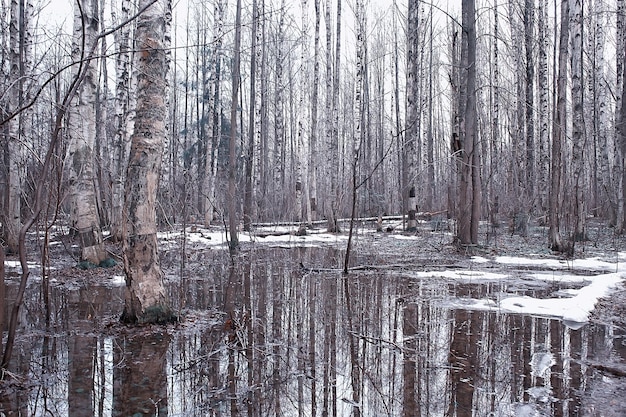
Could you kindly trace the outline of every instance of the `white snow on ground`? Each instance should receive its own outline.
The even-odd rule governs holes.
[[[411,275],[417,278],[443,278],[474,282],[509,279],[511,275],[505,272],[492,272],[479,270],[483,264],[493,263],[517,267],[532,267],[532,271],[522,271],[523,278],[542,282],[568,284],[587,284],[581,288],[567,288],[553,294],[551,298],[542,299],[525,296],[498,294],[499,299],[463,300],[460,304],[463,308],[487,310],[561,318],[566,322],[585,323],[599,298],[609,295],[612,289],[626,278],[626,252],[613,254],[614,263],[597,257],[585,259],[562,260],[531,255],[527,257],[498,256],[493,259],[477,256],[470,258],[470,262],[477,269],[465,270],[440,270],[415,272]],[[258,227],[252,234],[244,233],[239,234],[240,241],[264,244],[275,247],[285,246],[289,247],[302,246],[314,247],[331,244],[344,245],[348,236],[323,233],[310,233],[305,236],[295,236],[296,227]],[[227,247],[227,240],[224,232],[199,228],[187,233],[188,242],[192,245],[223,249]],[[165,242],[181,240],[182,232],[160,233],[158,238]],[[400,240],[413,240],[417,237],[393,234],[392,238]],[[585,275],[567,273],[569,271],[586,271]],[[515,274],[519,277],[520,271],[516,269]]]
[[[586,322],[598,299],[609,295],[612,289],[626,278],[626,268],[618,264],[604,261],[597,258],[579,259],[567,262],[551,259],[538,259],[503,257],[498,257],[494,260],[501,263],[540,267],[544,267],[548,269],[565,268],[576,270],[597,271],[598,275],[585,276],[569,275],[554,275],[546,273],[536,273],[529,276],[536,279],[550,281],[556,279],[562,282],[588,282],[588,285],[578,289],[569,289],[558,294],[565,293],[571,297],[539,299],[527,296],[513,296],[501,299],[496,304],[491,300],[476,300],[471,307],[475,308],[553,317],[560,318],[567,322],[582,323]],[[607,271],[618,271],[611,273],[604,273]],[[619,259],[624,255],[620,254]]]
[[[497,294],[498,299],[463,300],[459,304],[463,308],[487,310],[561,318],[567,323],[582,323],[586,322],[598,299],[609,295],[613,289],[626,278],[626,252],[619,252],[603,258],[596,257],[587,259],[561,260],[533,255],[526,257],[499,256],[493,259],[477,256],[470,258],[470,264],[474,267],[469,270],[438,270],[414,272],[413,276],[417,278],[443,278],[474,282],[515,278],[510,274],[503,272],[492,272],[479,270],[483,264],[493,263],[517,267],[514,272],[517,277],[522,273],[524,279],[552,283],[585,285],[581,288],[566,288],[553,294],[550,298],[540,299],[527,296]],[[300,246],[317,247],[327,245],[345,245],[348,236],[313,232],[303,236],[295,236],[296,227],[272,227],[257,228],[253,233],[239,233],[240,242],[264,244],[274,247],[293,247]],[[186,233],[188,245],[193,247],[221,249],[227,248],[226,234],[222,230],[198,228],[188,228]],[[166,247],[179,244],[183,236],[182,232],[165,232],[157,234],[161,245]],[[9,269],[19,268],[19,261],[7,260],[4,265]],[[393,234],[392,238],[403,240],[412,240],[416,237]],[[121,277],[114,277],[110,285],[123,285]],[[585,275],[568,273],[570,271],[585,271]],[[531,267],[532,271],[520,271],[523,267]]]
[[[347,236],[324,233],[309,233],[304,236],[295,236],[297,228],[293,227],[273,227],[271,228],[258,229],[250,233],[239,233],[238,238],[240,242],[267,244],[272,247],[281,246],[296,246],[317,247],[327,244],[332,244],[343,243],[347,241]],[[187,231],[187,242],[192,245],[211,247],[215,249],[227,249],[227,241],[225,231],[213,231],[199,228],[194,231]],[[173,242],[182,238],[182,232],[164,232],[158,234],[159,240],[166,244],[168,241]]]
[[[19,268],[21,272],[21,264],[19,260],[5,260],[5,268],[9,269],[12,268]],[[27,263],[29,268],[35,268],[41,266],[37,263],[28,261]]]
[[[444,278],[466,280],[479,280],[483,281],[488,280],[501,280],[509,277],[505,274],[489,272],[477,270],[446,270],[444,271],[424,271],[413,273],[410,275],[420,278],[435,278],[439,277]]]

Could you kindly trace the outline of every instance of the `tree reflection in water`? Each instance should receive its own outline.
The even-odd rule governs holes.
[[[22,322],[22,333],[11,368],[13,372],[28,376],[27,389],[5,389],[0,406],[5,414],[24,415],[77,415],[259,416],[327,416],[494,416],[519,412],[556,416],[576,416],[580,394],[595,374],[585,363],[620,354],[621,330],[609,324],[570,329],[558,320],[493,312],[472,311],[451,307],[450,299],[483,298],[506,292],[508,283],[458,283],[443,279],[417,279],[392,271],[356,271],[347,278],[335,269],[341,254],[330,248],[256,249],[244,253],[232,266],[225,253],[214,251],[193,262],[188,277],[179,281],[173,271],[168,286],[186,319],[178,326],[127,328],[114,324],[104,330],[103,323],[114,321],[121,308],[120,287],[51,286],[52,312],[51,327],[45,328],[45,312],[38,308],[37,287],[33,286]],[[555,288],[528,288],[524,294],[540,297]],[[540,372],[530,364],[542,358],[549,361]],[[9,284],[6,297],[15,293]]]

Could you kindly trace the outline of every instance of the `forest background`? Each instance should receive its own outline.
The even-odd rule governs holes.
[[[15,0],[2,3],[2,96],[0,179],[2,194],[2,236],[10,254],[19,252],[19,233],[39,220],[47,224],[63,218],[80,239],[83,259],[98,264],[107,258],[102,246],[104,229],[112,241],[123,239],[123,211],[136,176],[127,176],[131,139],[137,132],[137,103],[142,75],[140,63],[146,48],[137,45],[140,16],[158,5],[159,37],[166,60],[157,75],[165,80],[161,95],[165,106],[163,142],[156,146],[162,160],[150,166],[159,179],[149,185],[157,193],[154,210],[160,228],[193,223],[227,223],[234,244],[238,229],[250,230],[256,222],[295,222],[306,226],[324,218],[329,231],[338,231],[337,218],[407,214],[406,230],[414,230],[418,211],[455,220],[455,241],[465,247],[479,245],[478,224],[487,218],[495,228],[504,220],[523,235],[530,219],[549,225],[548,246],[557,251],[573,254],[575,242],[586,239],[585,222],[589,215],[603,218],[618,233],[624,232],[624,57],[626,33],[624,1],[589,0],[463,1],[460,8],[439,2],[390,2],[384,5],[359,0],[214,2],[85,1],[74,4],[72,23],[59,22],[56,4]]]

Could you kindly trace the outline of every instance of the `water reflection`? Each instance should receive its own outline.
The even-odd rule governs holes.
[[[267,249],[248,252],[233,264],[216,251],[184,277],[171,272],[170,291],[187,320],[181,325],[165,329],[154,327],[128,329],[121,327],[102,332],[102,321],[121,311],[121,288],[52,286],[52,328],[41,327],[45,311],[38,311],[34,297],[22,324],[25,335],[20,339],[12,367],[13,372],[29,376],[30,390],[9,390],[0,404],[5,415],[136,416],[475,416],[530,415],[577,416],[581,395],[594,371],[585,364],[624,353],[621,330],[612,326],[587,325],[575,331],[552,319],[450,308],[450,297],[484,297],[506,291],[507,283],[457,284],[444,280],[406,278],[393,273],[363,272],[346,277],[331,268],[340,255],[334,249]]]

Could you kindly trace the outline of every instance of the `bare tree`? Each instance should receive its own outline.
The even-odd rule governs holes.
[[[235,32],[234,59],[232,73],[232,93],[230,121],[231,125],[229,148],[229,165],[228,188],[228,201],[229,235],[230,233],[229,244],[230,250],[233,251],[239,246],[238,238],[237,201],[236,183],[237,161],[237,120],[239,101],[240,67],[241,41],[241,0],[237,0],[236,5]]]
[[[549,39],[547,31],[547,0],[539,0],[538,15],[538,68],[539,110],[538,115],[539,137],[539,150],[538,171],[539,175],[538,182],[538,197],[540,210],[545,213],[547,210],[549,182],[550,162],[549,144],[550,136],[549,124],[550,118],[549,104],[548,65],[548,47]]]
[[[567,250],[561,239],[560,230],[560,201],[562,189],[561,179],[562,173],[562,145],[565,141],[566,131],[565,132],[566,120],[566,94],[569,26],[569,5],[568,0],[561,0],[561,13],[559,46],[558,61],[557,94],[556,110],[553,122],[552,144],[551,151],[551,171],[549,221],[549,245],[553,250],[563,252]]]
[[[583,154],[586,140],[585,123],[583,114],[584,110],[583,101],[584,96],[583,81],[583,33],[582,0],[570,0],[570,22],[571,66],[572,81],[571,85],[572,105],[572,168],[573,192],[571,196],[575,199],[572,203],[575,225],[573,241],[585,239],[586,197],[585,189],[586,185],[584,161]]]
[[[114,35],[116,54],[116,85],[115,108],[115,123],[116,127],[113,146],[113,151],[111,191],[111,227],[110,234],[113,241],[121,241],[123,237],[123,220],[122,216],[124,201],[124,188],[126,169],[130,144],[130,136],[133,129],[133,122],[135,101],[132,65],[131,38],[132,25],[123,25]],[[116,12],[113,13],[113,19],[117,24],[126,21],[131,15],[131,5],[129,0],[121,0],[119,18]]]
[[[7,84],[7,100],[2,119],[6,124],[5,128],[6,150],[6,160],[8,160],[6,202],[6,213],[3,209],[4,236],[9,253],[17,253],[19,249],[19,233],[22,225],[21,216],[22,207],[21,203],[25,173],[25,130],[28,126],[27,113],[17,111],[22,108],[27,101],[25,89],[29,55],[28,47],[32,33],[30,27],[31,23],[32,3],[27,0],[11,0],[9,14],[9,31],[8,60],[9,68]]]
[[[154,322],[163,323],[175,320],[175,316],[169,305],[159,261],[157,241],[156,212],[156,203],[162,154],[166,132],[166,93],[167,61],[164,47],[165,37],[166,13],[169,7],[166,0],[141,0],[139,4],[140,9],[145,9],[138,19],[136,32],[138,84],[137,89],[137,104],[134,133],[131,138],[131,148],[125,186],[126,201],[124,207],[124,266],[126,277],[125,305],[121,320],[126,322],[143,323]]]
[[[69,110],[68,134],[70,139],[68,147],[70,218],[71,225],[75,230],[79,238],[81,249],[81,259],[97,265],[108,257],[104,248],[96,200],[94,163],[97,128],[96,119],[97,61],[88,60],[86,64],[85,78],[78,88],[78,93]],[[98,0],[75,2],[74,23],[73,60],[77,62],[83,61],[88,50],[93,48],[93,43],[98,41],[99,21]],[[75,67],[77,72],[81,67]]]
[[[420,51],[419,25],[420,19],[419,10],[420,6],[418,2],[410,1],[408,6],[407,23],[407,75],[406,79],[407,85],[407,111],[405,139],[402,151],[403,156],[402,177],[402,192],[405,203],[404,211],[408,214],[407,231],[413,232],[417,231],[417,205],[416,188],[413,183],[416,176],[420,157],[421,108],[420,73]]]
[[[480,174],[480,154],[476,107],[476,50],[475,7],[474,0],[464,0],[462,4],[462,23],[461,64],[460,107],[459,113],[460,121],[459,139],[460,137],[462,163],[459,174],[459,219],[458,242],[462,245],[473,245],[478,243],[478,225],[480,218],[481,195]]]

